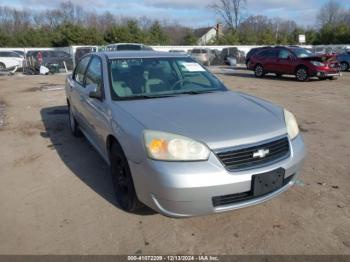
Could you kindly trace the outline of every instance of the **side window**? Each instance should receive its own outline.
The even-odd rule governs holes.
[[[261,52],[257,55],[264,57],[268,57],[270,52],[269,50],[266,50]]]
[[[75,70],[74,76],[73,79],[82,85],[83,85],[84,81],[84,77],[86,70],[87,67],[91,57],[89,56],[90,57],[86,57],[80,61],[80,62],[77,66]]]
[[[95,87],[93,89],[97,92],[101,92],[102,90],[102,64],[100,59],[96,57],[93,57],[91,61],[87,70],[86,77],[86,85],[91,85]]]
[[[69,54],[62,51],[59,51],[55,54],[57,54],[57,57],[63,58],[70,57],[70,55]]]
[[[282,59],[286,59],[291,56],[291,53],[287,50],[281,49],[283,50],[280,50],[279,54],[279,58]]]
[[[270,50],[269,55],[270,58],[277,58],[277,57],[279,53],[277,50]]]
[[[14,52],[11,52],[10,55],[10,57],[14,57],[19,58],[20,56],[20,55]]]

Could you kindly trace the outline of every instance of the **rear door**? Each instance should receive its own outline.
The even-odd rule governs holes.
[[[83,112],[82,114],[83,109],[82,105],[84,97],[84,93],[86,92],[85,85],[85,74],[89,63],[91,58],[92,57],[88,56],[84,58],[83,58],[77,66],[73,74],[71,81],[69,81],[69,89],[68,91],[69,95],[70,105],[74,115],[83,131],[84,131],[88,128],[87,127],[86,123],[87,121],[84,117]]]
[[[274,73],[274,72],[278,71],[278,69],[276,65],[278,57],[278,50],[274,49],[270,49],[268,50],[267,51],[267,55],[265,65],[265,71]]]
[[[274,49],[267,49],[258,53],[257,57],[259,58],[257,59],[256,59],[255,63],[260,63],[263,65],[265,72],[274,72],[276,68],[275,69],[275,65],[277,58],[277,51]]]

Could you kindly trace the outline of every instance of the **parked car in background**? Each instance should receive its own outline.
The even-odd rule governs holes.
[[[210,49],[211,57],[210,65],[222,65],[221,55],[221,51],[217,49]]]
[[[256,77],[262,77],[268,73],[274,73],[278,76],[287,75],[295,75],[298,81],[305,81],[312,77],[317,77],[320,79],[334,79],[340,75],[340,67],[338,62],[333,60],[326,60],[321,57],[314,56],[313,53],[303,48],[297,47],[273,47],[262,49],[250,58],[249,69],[254,70]]]
[[[75,64],[78,64],[82,57],[89,53],[96,52],[97,52],[97,48],[95,47],[91,47],[83,46],[85,47],[80,47],[76,48],[75,55]]]
[[[70,54],[67,53],[63,51],[49,50],[36,50],[34,51],[28,51],[26,56],[28,64],[34,67],[37,67],[41,65],[45,66],[49,68],[53,67],[64,68],[64,62],[68,70],[72,70],[73,68],[73,60]]]
[[[262,47],[254,48],[250,49],[250,50],[246,55],[245,59],[245,63],[248,69],[249,65],[251,56],[264,49],[269,48],[271,47],[269,46],[265,46],[267,47]]]
[[[175,53],[186,54],[188,53],[184,50],[178,49],[172,49],[168,51],[171,53]]]
[[[73,135],[77,137],[82,132],[109,165],[118,205],[125,211],[132,212],[142,207],[142,203],[167,216],[174,217],[184,217],[223,212],[258,204],[277,196],[292,186],[298,179],[305,156],[304,142],[295,117],[287,110],[261,99],[243,93],[230,91],[211,73],[187,55],[165,52],[110,52],[89,54],[82,59],[71,76],[67,78],[65,88],[68,106],[70,127]]]
[[[15,52],[11,51],[0,51],[0,70],[2,70],[16,67],[21,68],[23,67],[24,58],[22,56]]]
[[[348,71],[350,67],[350,51],[346,51],[345,53],[337,55],[336,58],[339,63],[340,63],[340,67],[342,71]]]
[[[132,51],[153,50],[151,47],[141,44],[133,43],[119,43],[117,44],[111,44],[106,46],[106,51]]]
[[[18,54],[22,57],[25,58],[25,52],[24,51],[16,50],[11,50],[14,52]]]
[[[196,48],[192,50],[191,51],[190,56],[198,62],[204,65],[210,65],[213,60],[215,57],[215,56],[211,50],[207,48]]]
[[[221,52],[221,59],[223,60],[224,64],[230,64],[229,59],[230,58],[231,58],[235,59],[237,64],[240,64],[245,63],[245,56],[244,52],[239,50],[238,48],[234,47],[230,48],[224,48]]]
[[[314,50],[314,54],[318,56],[328,55],[331,54],[335,54],[336,52],[334,51],[332,47],[315,47]]]

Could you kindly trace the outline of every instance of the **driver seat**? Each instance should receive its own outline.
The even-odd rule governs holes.
[[[154,69],[149,71],[149,79],[147,79],[145,85],[145,89],[146,93],[152,93],[166,91],[170,91],[170,85],[165,82],[162,78],[163,78],[162,74],[163,73],[158,70]]]

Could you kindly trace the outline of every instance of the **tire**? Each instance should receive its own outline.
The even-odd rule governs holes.
[[[332,77],[327,77],[328,80],[337,80],[339,78],[335,77],[331,76]]]
[[[301,67],[297,68],[297,69],[295,73],[296,79],[301,82],[304,82],[310,79],[309,78],[308,72],[306,67]]]
[[[69,124],[71,132],[74,137],[81,137],[82,135],[81,130],[80,132],[79,126],[74,116],[70,106],[68,106],[69,116]]]
[[[263,66],[260,64],[259,64],[255,66],[254,71],[256,77],[260,78],[264,77],[265,74]]]
[[[276,77],[280,77],[278,78],[282,77],[282,74],[278,73],[276,73]]]
[[[349,64],[346,62],[341,62],[340,65],[341,71],[348,71],[349,69]]]
[[[0,70],[2,70],[6,69],[6,68],[5,64],[1,63],[0,64]]]
[[[138,200],[134,186],[134,185],[128,162],[124,154],[122,148],[115,141],[111,146],[110,155],[110,171],[115,192],[117,202],[121,208],[123,210],[127,212],[134,212],[143,207],[143,204]]]

